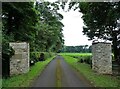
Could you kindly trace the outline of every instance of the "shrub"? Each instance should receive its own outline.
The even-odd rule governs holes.
[[[40,59],[39,58],[38,53],[34,52],[31,52],[30,55],[30,60],[36,62]]]
[[[79,60],[81,64],[82,63],[85,61],[82,59]]]
[[[38,57],[37,53],[33,52],[31,52],[30,55],[30,66],[34,65],[37,61],[38,62],[39,57]]]
[[[84,63],[92,65],[92,56],[90,55],[86,55],[84,56],[80,56],[79,59],[81,59],[77,62]]]
[[[39,61],[44,61],[45,60],[44,53],[40,53],[40,56]]]
[[[46,60],[46,59],[51,57],[56,54],[52,53],[52,52],[31,52],[30,55],[30,64],[32,60],[33,61],[35,62],[35,63],[39,61],[40,55],[42,53],[44,54],[44,60]]]
[[[43,52],[45,56],[45,59],[49,58],[55,55],[55,53],[49,52]]]
[[[9,42],[7,42],[3,40],[2,49],[2,77],[8,78],[10,74],[9,70],[10,72],[10,59],[14,54],[15,52],[13,48],[9,46]]]

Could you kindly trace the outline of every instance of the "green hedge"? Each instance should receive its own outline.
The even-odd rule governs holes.
[[[79,62],[82,63],[86,63],[91,65],[92,63],[92,55],[82,55],[80,56],[70,55],[71,57],[79,59],[78,63]]]
[[[54,53],[50,52],[31,52],[30,55],[30,60],[33,60],[34,62],[38,62],[40,57],[40,54],[43,53],[44,53],[44,57],[46,61],[47,58],[49,58],[55,55]]]

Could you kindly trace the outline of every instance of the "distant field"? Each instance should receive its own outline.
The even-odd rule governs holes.
[[[91,53],[60,53],[58,54],[63,55],[76,56],[86,56],[87,55],[88,56],[93,54]]]

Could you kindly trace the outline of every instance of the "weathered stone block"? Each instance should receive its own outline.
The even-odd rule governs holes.
[[[10,60],[10,75],[14,75],[18,74],[27,73],[29,70],[29,44],[25,42],[20,43],[22,42],[18,43],[10,43],[10,45],[15,51],[15,56],[14,54]]]
[[[110,43],[96,42],[98,43],[93,43],[92,48],[92,56],[93,54],[92,61],[92,69],[97,72],[101,74],[112,74],[112,59],[111,52],[112,54],[111,49],[111,43]]]

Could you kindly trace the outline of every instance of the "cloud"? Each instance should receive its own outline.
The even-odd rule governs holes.
[[[61,13],[64,17],[64,19],[62,21],[64,25],[63,32],[65,41],[65,45],[70,46],[83,45],[87,45],[85,44],[90,45],[93,43],[90,41],[88,41],[88,39],[84,34],[83,36],[83,32],[82,32],[84,24],[82,19],[81,16],[82,18],[82,13],[78,12],[78,10],[74,11],[75,10],[70,10],[69,12],[65,12],[61,10],[61,11],[58,12]]]

